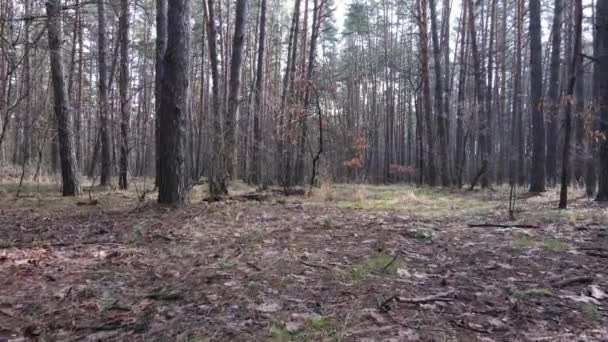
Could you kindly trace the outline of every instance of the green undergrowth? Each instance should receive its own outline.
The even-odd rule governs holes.
[[[421,219],[430,218],[479,215],[488,213],[498,205],[494,200],[485,198],[483,194],[454,191],[402,185],[383,186],[367,185],[333,185],[330,189],[326,186],[319,190],[321,192],[318,197],[324,198],[326,203],[328,198],[339,208],[373,210],[384,210],[402,212]]]
[[[358,281],[362,280],[372,273],[376,273],[395,274],[399,268],[401,263],[398,258],[389,255],[383,254],[378,254],[378,255],[371,257],[353,265],[351,268],[351,275],[353,280]]]
[[[336,334],[336,329],[334,320],[330,317],[326,316],[318,316],[307,319],[303,323],[295,327],[288,327],[288,325],[277,321],[273,321],[270,326],[270,341],[275,342],[293,342],[316,341],[325,340],[332,337]]]

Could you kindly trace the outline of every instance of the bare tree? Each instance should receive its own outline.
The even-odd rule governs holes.
[[[264,108],[264,72],[266,41],[266,26],[267,4],[267,0],[260,0],[260,16],[257,57],[256,78],[254,91],[255,101],[255,107],[253,111],[253,147],[251,157],[251,175],[250,179],[253,184],[259,184],[262,182],[261,173],[261,143],[262,135],[260,121],[260,116]]]
[[[235,28],[233,37],[232,54],[230,65],[229,97],[225,120],[225,137],[226,141],[224,150],[227,169],[227,177],[231,178],[236,175],[235,168],[236,147],[235,143],[236,139],[236,120],[239,108],[241,81],[241,69],[243,57],[244,40],[245,36],[248,0],[237,0],[236,4],[235,21]]]
[[[160,150],[158,151],[160,167],[159,203],[174,204],[183,203],[188,191],[188,187],[185,166],[185,122],[189,107],[189,90],[191,18],[191,7],[190,0],[172,0],[168,3],[167,18],[167,47],[163,61],[163,74],[161,86],[160,123]]]
[[[435,80],[435,115],[437,118],[437,126],[438,144],[440,163],[440,176],[443,186],[447,187],[451,185],[451,175],[449,165],[447,138],[448,117],[444,111],[444,92],[442,70],[441,51],[439,45],[437,17],[435,4],[435,0],[429,0],[432,40],[434,60]]]
[[[426,123],[427,139],[427,149],[426,153],[427,159],[427,181],[429,185],[434,186],[436,181],[436,173],[434,159],[434,145],[435,147],[432,120],[432,114],[430,94],[428,56],[428,42],[427,7],[427,0],[418,0],[419,29],[420,35],[420,58],[422,78],[422,97],[424,114]]]
[[[156,42],[155,65],[155,135],[156,151],[160,151],[161,148],[160,143],[160,105],[163,71],[163,61],[167,46],[167,0],[156,0]],[[155,175],[155,185],[160,186],[160,165],[159,160],[160,156],[156,153],[155,164],[156,171]]]
[[[105,1],[97,1],[98,21],[98,79],[100,115],[100,129],[101,157],[101,168],[100,185],[108,185],[111,180],[111,153],[109,125],[109,121],[108,117],[109,113],[108,84],[108,73],[106,59],[106,30]]]
[[[577,80],[578,71],[578,67],[582,58],[579,52],[581,43],[582,27],[582,0],[574,0],[574,14],[575,18],[574,35],[574,46],[573,53],[571,57],[571,63],[569,66],[569,81],[566,95],[568,99],[566,106],[564,117],[564,142],[562,160],[561,186],[559,206],[560,209],[566,209],[568,204],[568,186],[570,163],[570,152],[571,148],[570,144],[571,136],[573,97]]]
[[[595,37],[598,41],[596,46],[595,57],[597,62],[598,74],[597,80],[599,81],[598,88],[598,108],[597,117],[599,132],[602,136],[602,140],[599,144],[599,176],[598,193],[596,199],[598,201],[608,201],[608,104],[608,1],[598,0],[596,4],[596,12]]]
[[[554,8],[552,32],[552,45],[550,67],[550,77],[548,93],[549,102],[550,106],[547,115],[547,172],[547,179],[552,186],[557,182],[557,155],[558,133],[558,121],[560,109],[560,98],[559,94],[561,54],[562,7],[562,0],[554,0]]]
[[[209,192],[211,196],[219,196],[227,194],[226,173],[225,167],[224,150],[225,149],[223,135],[220,109],[221,105],[220,93],[219,66],[217,43],[217,35],[215,17],[214,0],[206,0],[203,5],[204,13],[206,22],[209,54],[212,83],[212,123],[212,154],[213,156],[209,174]]]
[[[540,0],[529,0],[529,7],[530,18],[529,22],[530,44],[530,101],[532,121],[532,152],[530,186],[530,192],[545,192],[546,161],[545,140],[545,126],[543,110],[543,101],[542,84],[543,82],[541,33]]]
[[[129,85],[129,22],[130,18],[129,11],[129,0],[121,0],[121,12],[119,25],[120,53],[120,69],[119,82],[121,121],[120,125],[121,137],[119,176],[119,185],[120,189],[128,189],[128,177],[129,145],[128,140],[130,116],[130,103],[128,95]]]
[[[63,196],[76,196],[80,194],[80,186],[78,176],[78,172],[73,145],[73,139],[70,122],[70,107],[68,101],[67,91],[64,76],[64,72],[62,52],[62,41],[61,0],[47,0],[46,4],[47,18],[47,29],[49,45],[49,53],[54,99],[54,110],[57,121],[59,147],[63,188]]]

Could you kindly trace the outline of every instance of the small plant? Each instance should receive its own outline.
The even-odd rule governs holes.
[[[543,242],[543,248],[549,251],[554,252],[561,252],[565,251],[569,248],[568,244],[560,240],[556,239],[545,239]]]
[[[398,258],[383,254],[380,254],[353,266],[351,270],[351,274],[354,280],[361,280],[368,276],[371,272],[385,272],[389,274],[395,274],[400,265]]]
[[[520,248],[528,248],[533,247],[535,243],[531,236],[527,234],[519,232],[515,232],[512,237],[514,245]]]
[[[323,181],[318,191],[319,195],[323,201],[327,202],[331,202],[335,201],[336,197],[336,195],[332,185],[330,181],[326,180],[324,181]]]
[[[290,330],[286,325],[276,321],[273,321],[270,327],[271,342],[311,341],[324,340],[323,337],[332,336],[335,332],[334,323],[330,317],[326,316],[317,316],[312,318],[308,318],[298,329]]]
[[[580,305],[580,309],[582,314],[585,318],[586,319],[590,321],[597,321],[599,320],[601,316],[599,311],[595,305],[591,303],[583,303]]]
[[[332,330],[333,328],[333,323],[330,317],[324,316],[318,316],[307,320],[307,326],[308,330],[311,330],[315,332],[328,332]]]
[[[289,342],[292,340],[291,335],[286,329],[283,325],[278,322],[275,321],[271,323],[270,329],[271,341],[274,342]]]
[[[333,227],[333,221],[331,216],[326,216],[323,220],[322,227],[326,229],[329,229]]]
[[[416,231],[414,234],[414,238],[419,241],[425,243],[429,244],[432,243],[433,236],[432,235],[430,232],[423,230],[416,230]]]
[[[550,297],[554,296],[553,291],[548,288],[532,288],[530,289],[522,289],[524,290],[516,289],[512,290],[511,295],[514,299],[523,301],[528,300],[532,298],[545,297]]]

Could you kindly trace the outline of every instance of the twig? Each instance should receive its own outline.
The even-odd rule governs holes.
[[[453,291],[444,292],[429,296],[423,297],[408,298],[402,297],[395,297],[396,302],[404,303],[419,304],[437,301],[442,301],[446,302],[455,300],[451,296],[456,293]]]
[[[590,256],[593,256],[601,258],[608,258],[608,253],[607,253],[600,251],[586,251],[586,254]]]
[[[555,282],[553,285],[554,287],[559,288],[567,287],[569,286],[581,284],[588,284],[593,282],[594,281],[594,277],[588,276],[578,276],[574,277],[568,278]]]
[[[380,306],[379,308],[394,324],[407,328],[417,330],[421,330],[433,332],[438,332],[447,333],[449,332],[443,329],[431,328],[423,328],[419,326],[415,326],[411,325],[401,322],[394,317],[394,316],[390,314],[386,307],[384,307]]]
[[[262,269],[253,263],[251,262],[246,262],[246,266],[247,265],[256,270],[257,271],[262,271]]]
[[[491,332],[487,330],[479,329],[474,327],[469,324],[467,324],[454,320],[453,320],[448,321],[452,324],[465,329],[480,333],[485,334],[490,334]]]
[[[487,223],[485,224],[469,224],[468,227],[471,228],[515,228],[534,229],[540,229],[541,227],[536,225],[520,224],[493,224]]]
[[[114,242],[94,241],[82,241],[80,242],[66,242],[44,243],[26,243],[4,244],[0,244],[0,249],[21,248],[34,248],[57,247],[76,247],[88,245],[93,245],[97,244],[102,245],[126,245],[123,243]]]
[[[299,260],[300,263],[307,266],[315,268],[320,268],[331,271],[331,268],[328,267],[324,265],[313,264],[306,262],[302,260]]]
[[[389,267],[393,265],[398,257],[398,254],[395,254],[395,255],[392,259],[387,265],[383,267],[383,270],[386,271]]]

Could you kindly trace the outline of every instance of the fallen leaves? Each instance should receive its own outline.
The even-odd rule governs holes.
[[[436,201],[424,197],[424,217],[404,206],[405,214],[378,210],[354,210],[324,206],[244,202],[210,203],[173,210],[158,209],[153,204],[137,212],[103,212],[88,216],[53,217],[33,222],[26,214],[9,216],[10,220],[24,222],[18,234],[7,239],[22,244],[0,252],[0,288],[0,307],[16,317],[36,317],[34,333],[50,334],[60,340],[86,336],[118,340],[131,338],[175,340],[177,332],[185,337],[222,339],[265,340],[276,338],[318,341],[336,340],[403,341],[432,340],[510,340],[510,332],[538,338],[564,336],[565,331],[601,337],[600,327],[606,323],[607,280],[601,258],[572,253],[543,242],[556,238],[575,248],[596,238],[597,226],[586,224],[587,230],[577,230],[528,217],[521,220],[544,227],[527,233],[514,233],[508,229],[469,229],[463,212],[475,212],[475,222],[504,222],[496,202],[483,203],[484,208],[468,211],[469,202],[449,203],[462,200],[463,194]],[[26,323],[15,319],[6,327],[21,334]],[[562,282],[573,277],[593,277],[593,281]],[[520,289],[514,302],[506,289]],[[439,203],[447,203],[458,211],[437,207]],[[0,328],[4,328],[9,318],[0,316]],[[394,296],[389,305],[380,306],[390,295]]]

